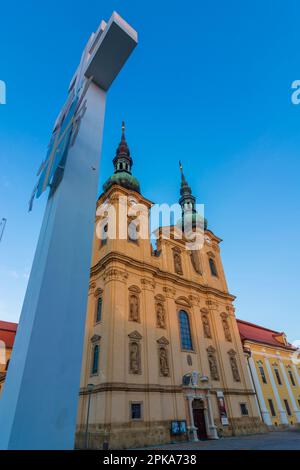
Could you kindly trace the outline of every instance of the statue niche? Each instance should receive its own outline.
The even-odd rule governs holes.
[[[156,304],[156,310],[157,326],[160,328],[166,328],[166,319],[165,310],[163,304],[159,302],[159,303]]]
[[[204,335],[206,338],[210,338],[212,337],[211,332],[209,320],[207,315],[206,314],[202,314],[202,320]]]
[[[137,295],[138,294],[130,294],[129,299],[129,320],[132,321],[139,322],[140,320],[139,303],[139,299]]]
[[[140,363],[141,365],[140,350],[140,346],[138,342],[130,342],[129,349],[130,369],[130,373],[133,374],[140,374],[141,372]]]
[[[239,382],[241,381],[238,367],[237,362],[235,355],[236,355],[235,351],[231,350],[230,352],[229,350],[230,362],[234,381]]]
[[[180,250],[174,249],[173,251],[174,269],[176,274],[178,274],[182,275],[183,273],[181,255]]]
[[[227,341],[231,342],[232,340],[230,329],[227,318],[226,319],[225,314],[222,319],[222,323],[224,332],[225,338]]]
[[[207,350],[208,354],[208,359],[211,377],[212,380],[219,381],[219,375],[216,357],[215,354],[215,350],[213,347],[209,347]]]
[[[160,375],[165,377],[169,376],[169,368],[168,355],[167,351],[165,347],[160,347],[159,350],[159,361],[160,371]]]

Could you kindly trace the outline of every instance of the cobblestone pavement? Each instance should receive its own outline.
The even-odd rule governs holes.
[[[265,434],[248,435],[246,436],[221,438],[217,440],[211,440],[196,442],[191,442],[171,444],[146,448],[146,449],[169,450],[175,451],[176,450],[300,450],[300,429],[295,430],[290,430],[274,432],[270,432]]]

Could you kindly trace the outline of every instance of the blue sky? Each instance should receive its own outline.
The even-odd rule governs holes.
[[[44,157],[54,120],[66,97],[67,88],[88,37],[102,19],[108,19],[113,10],[117,11],[139,32],[139,45],[109,92],[101,167],[101,184],[111,173],[113,156],[120,137],[121,119],[126,121],[127,137],[134,160],[133,173],[139,178],[144,196],[156,202],[174,203],[178,199],[179,183],[178,159],[182,160],[186,176],[199,203],[204,203],[210,228],[223,239],[222,256],[230,292],[236,295],[236,312],[238,317],[286,332],[290,341],[300,339],[299,250],[300,221],[299,214],[300,187],[299,183],[300,125],[300,107],[291,104],[291,83],[300,77],[299,40],[299,24],[300,4],[296,1],[192,1],[82,1],[47,1],[7,2],[1,6],[0,55],[0,79],[7,83],[7,104],[0,106],[0,216],[9,219],[0,249],[0,319],[18,321],[45,205],[45,196],[36,202],[32,213],[27,213],[27,203],[35,181],[35,173]]]

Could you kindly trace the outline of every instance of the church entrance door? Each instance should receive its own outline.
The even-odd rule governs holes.
[[[204,411],[203,402],[200,400],[194,400],[193,403],[193,412],[194,424],[196,428],[197,426],[197,431],[198,439],[203,440],[203,439],[207,439],[207,435]]]

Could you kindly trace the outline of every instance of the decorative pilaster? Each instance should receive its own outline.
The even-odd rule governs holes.
[[[208,389],[206,398],[207,398],[208,413],[209,417],[209,425],[210,435],[210,439],[219,439],[218,433],[217,432],[217,428],[215,425],[214,420],[212,407],[211,400],[211,396],[209,391]]]
[[[288,379],[284,365],[282,361],[280,361],[280,366],[284,379],[287,389],[289,394],[290,400],[292,404],[293,411],[296,417],[297,422],[300,423],[300,412],[298,409],[295,398]]]
[[[146,382],[147,383],[156,383],[159,372],[158,367],[159,361],[157,358],[154,362],[149,359],[153,356],[151,354],[157,338],[156,333],[155,301],[154,297],[155,281],[150,277],[144,277],[140,279],[142,291],[143,301],[142,323],[144,334],[144,343],[145,357],[144,355],[145,368],[143,372]],[[149,401],[147,410],[145,409],[149,416],[151,416],[150,401]]]
[[[283,408],[282,404],[277,388],[274,378],[269,361],[266,357],[265,362],[268,372],[272,388],[275,398],[280,415],[280,419],[282,424],[289,424],[285,410]]]
[[[194,397],[191,395],[187,395],[188,404],[190,417],[190,431],[192,432],[193,436],[193,442],[197,442],[199,441],[197,433],[197,429],[195,426],[194,421],[192,404]]]

